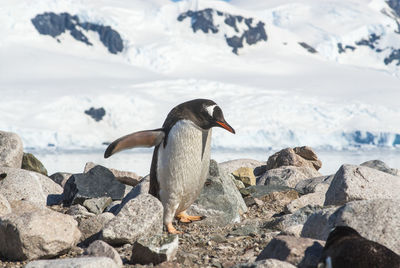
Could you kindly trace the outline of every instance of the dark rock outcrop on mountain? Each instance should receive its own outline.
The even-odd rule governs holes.
[[[86,110],[85,109],[85,114],[89,115],[90,116],[97,122],[101,121],[104,116],[106,113],[105,109],[103,107],[97,108],[91,107],[90,109]]]
[[[393,10],[399,18],[400,16],[400,1],[398,0],[389,0],[385,2],[389,5],[389,7],[393,9]]]
[[[94,31],[98,33],[101,41],[108,49],[109,53],[116,54],[124,49],[123,44],[120,34],[109,26],[106,26],[88,22],[80,22],[78,16],[67,13],[62,13],[58,14],[51,12],[47,12],[38,15],[34,18],[30,20],[41,35],[49,35],[55,38],[68,30],[71,35],[75,39],[91,46],[92,44],[82,30],[89,31]]]
[[[252,18],[245,18],[242,16],[225,13],[209,8],[203,10],[195,11],[190,10],[179,15],[177,19],[181,22],[187,18],[191,18],[191,26],[195,34],[199,29],[205,33],[211,33],[216,34],[221,31],[224,32],[224,36],[228,45],[233,48],[232,52],[238,55],[238,49],[244,47],[244,41],[249,45],[253,45],[261,41],[267,41],[267,36],[264,23],[260,21],[256,21]],[[222,18],[224,24],[234,30],[236,34],[229,36],[223,28],[225,26],[216,22],[218,17]],[[243,26],[238,27],[239,23]]]

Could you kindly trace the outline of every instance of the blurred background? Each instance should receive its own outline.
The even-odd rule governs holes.
[[[169,111],[177,104],[195,98],[206,98],[215,100],[223,110],[227,121],[236,129],[236,136],[217,128],[213,133],[212,157],[218,161],[242,158],[249,158],[266,161],[269,155],[283,148],[308,145],[315,149],[323,164],[321,172],[327,174],[334,173],[342,163],[359,164],[365,160],[379,159],[396,168],[400,167],[400,13],[400,0],[326,0],[282,1],[234,0],[228,1],[206,0],[190,1],[142,0],[40,0],[2,0],[0,7],[0,130],[16,132],[23,140],[25,151],[33,153],[43,162],[50,174],[57,171],[82,172],[86,162],[91,161],[110,167],[134,171],[142,175],[148,174],[152,149],[134,149],[103,160],[103,153],[108,144],[121,136],[136,131],[160,127]]]

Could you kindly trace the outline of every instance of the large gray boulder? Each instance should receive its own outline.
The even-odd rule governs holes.
[[[330,211],[326,211],[325,215],[311,215],[306,222],[302,231],[302,236],[317,239],[326,240],[331,229],[336,226],[348,226],[354,229],[367,239],[377,242],[400,254],[400,223],[400,200],[384,199],[377,199],[373,200],[366,200],[350,202],[339,208],[333,213]]]
[[[390,168],[387,164],[380,160],[369,160],[371,161],[367,161],[361,164],[360,165],[360,166],[364,166],[379,170],[380,171],[396,176],[400,176],[400,170],[392,168]]]
[[[128,201],[122,208],[118,214],[110,221],[106,225],[102,231],[102,240],[112,245],[121,245],[127,243],[132,243],[145,236],[150,236],[160,234],[162,233],[163,223],[162,224],[163,214],[163,207],[160,201],[156,198],[149,194],[142,194],[137,197]]]
[[[7,199],[1,194],[0,195],[0,218],[5,215],[9,213],[11,213],[11,207]]]
[[[391,175],[365,166],[342,165],[335,175],[326,194],[326,197],[324,205],[342,205],[348,202],[358,200],[366,200],[383,198],[396,199],[400,199],[400,177]]]
[[[316,187],[320,185],[321,184],[325,184],[329,186],[332,181],[334,177],[334,173],[333,175],[317,177],[312,178],[299,181],[296,185],[295,188],[300,193],[304,195],[306,194],[313,193],[316,191]]]
[[[119,212],[126,203],[132,199],[136,198],[137,197],[142,194],[146,194],[149,193],[150,183],[150,177],[151,176],[147,175],[140,181],[138,185],[137,185],[132,189],[130,191],[122,200],[121,204],[118,207],[114,209],[113,213],[115,214],[119,213]]]
[[[312,168],[308,167],[284,166],[272,169],[267,171],[264,175],[257,180],[257,185],[280,185],[284,186],[295,187],[300,181],[311,178],[316,177],[320,177],[321,175],[319,172]]]
[[[59,213],[44,207],[38,207],[34,204],[26,201],[19,201],[12,204],[12,213],[6,215],[1,217],[0,226],[0,254],[10,260],[28,260],[40,258],[48,258],[56,256],[66,252],[78,242],[81,234],[77,226],[77,222],[71,216]]]
[[[280,260],[288,262],[300,268],[305,267],[316,267],[321,256],[325,242],[308,238],[295,237],[291,236],[279,235],[273,238],[259,255],[255,261],[258,261],[271,258]]]
[[[247,207],[241,195],[233,181],[233,176],[230,174],[220,172],[218,165],[213,159],[210,163],[210,174],[199,197],[188,210],[188,214],[205,216],[207,218],[198,223],[204,224],[217,225],[227,225],[225,224],[240,222],[240,214],[247,212]]]
[[[6,174],[5,178],[0,181],[0,193],[10,202],[21,200],[29,201],[42,206],[51,205],[59,203],[62,201],[62,195],[63,189],[49,178],[41,174],[31,171],[14,168],[0,167],[0,173]]]
[[[23,155],[23,144],[21,139],[16,133],[0,131],[0,167],[21,168]]]
[[[133,172],[127,171],[122,171],[111,168],[108,169],[112,172],[113,176],[114,174],[115,179],[124,184],[129,185],[133,187],[137,185],[140,181],[142,177]],[[91,169],[99,165],[92,162],[89,162],[85,164],[84,173],[88,173]]]
[[[329,184],[324,183],[320,183],[315,186],[314,191],[313,193],[305,194],[294,200],[289,204],[286,206],[285,211],[291,213],[292,213],[301,208],[309,205],[316,206],[320,206],[320,207],[324,206],[325,198],[326,193],[329,187]]]
[[[63,202],[66,206],[77,203],[81,204],[87,199],[102,197],[110,197],[114,200],[120,200],[124,197],[127,186],[116,180],[114,175],[107,168],[100,166],[96,166],[85,173],[72,175],[68,180],[65,185],[63,194],[64,198]]]
[[[119,268],[119,266],[111,259],[107,257],[82,257],[78,258],[70,258],[50,260],[39,260],[30,262],[24,267],[27,268],[73,268]]]

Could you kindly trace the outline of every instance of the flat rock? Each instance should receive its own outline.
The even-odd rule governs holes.
[[[112,202],[112,201],[111,197],[98,197],[100,198],[96,198],[88,199],[83,202],[83,206],[87,208],[89,212],[91,212],[95,214],[101,214]]]
[[[324,241],[316,240],[308,238],[302,238],[290,236],[285,236],[279,235],[273,238],[259,255],[255,261],[258,261],[270,258],[288,262],[299,267],[316,267],[323,250],[325,243]]]
[[[86,249],[85,253],[90,256],[99,257],[107,257],[113,260],[118,266],[122,266],[123,264],[122,260],[119,254],[113,247],[109,245],[105,242],[100,240],[97,240],[90,244],[90,246]]]
[[[232,174],[235,178],[235,179],[243,182],[243,183],[246,187],[254,185],[256,185],[256,178],[254,174],[254,169],[247,167],[241,167],[233,172]]]
[[[259,261],[253,263],[249,263],[239,264],[232,267],[233,268],[295,268],[297,267],[292,264],[287,262],[281,261],[277,259],[267,259]]]
[[[135,264],[140,264],[144,265],[147,264],[151,264],[156,265],[163,262],[173,260],[177,252],[179,243],[179,239],[177,235],[169,235],[158,235],[150,237],[142,238],[137,241],[133,244],[131,258],[130,263]]]
[[[296,185],[295,188],[299,193],[305,195],[305,194],[314,193],[317,186],[323,183],[324,184],[330,185],[334,177],[334,173],[333,175],[317,177],[312,178],[299,181]]]
[[[361,164],[360,165],[360,166],[364,166],[379,170],[380,171],[396,176],[400,176],[400,170],[392,168],[390,168],[387,164],[380,160],[369,160],[371,161],[367,161]]]
[[[400,198],[399,194],[400,192],[400,177],[391,175],[387,173],[378,170],[363,166],[346,165],[342,165],[335,175],[326,194],[326,197],[324,205],[342,205],[348,202],[358,200],[365,200],[385,198],[394,199]]]
[[[0,167],[21,168],[23,155],[23,144],[21,138],[17,134],[10,132],[0,131]]]
[[[77,258],[70,258],[50,260],[39,260],[30,262],[24,267],[27,268],[64,268],[68,267],[81,268],[118,268],[119,266],[111,259],[107,257],[81,257]]]
[[[50,177],[54,182],[58,184],[62,187],[64,188],[65,185],[69,178],[73,175],[72,173],[62,172],[59,172],[52,174]]]
[[[219,168],[222,173],[227,173],[229,174],[242,167],[248,167],[254,169],[257,171],[263,166],[267,163],[251,159],[235,159],[237,160],[233,160],[222,162],[218,164]]]
[[[121,200],[125,194],[125,190],[127,186],[123,184],[116,180],[114,175],[108,169],[101,166],[96,166],[87,173],[79,174],[75,174],[69,178],[65,185],[63,194],[64,198],[63,202],[66,207],[72,204],[81,204],[87,199],[102,197],[110,197],[114,200]]]
[[[247,211],[247,207],[240,193],[235,185],[231,174],[223,173],[218,170],[218,166],[216,162],[212,160],[210,164],[210,174],[199,197],[188,210],[188,215],[197,215],[206,216],[206,219],[199,222],[200,224],[219,225],[227,225],[225,224],[240,222],[240,215]],[[211,174],[220,174],[217,176],[212,176]]]
[[[26,201],[18,201],[11,204],[13,213],[8,214],[2,217],[0,223],[0,254],[7,257],[10,260],[28,260],[40,258],[47,258],[56,256],[66,252],[79,241],[81,234],[77,226],[77,222],[71,216],[59,213],[44,207],[38,207],[34,204]]]
[[[111,168],[108,169],[112,172],[113,176],[114,174],[115,179],[122,183],[126,185],[129,185],[133,187],[135,186],[141,181],[142,177],[133,172],[127,171],[122,171]],[[89,162],[85,164],[84,173],[88,173],[91,169],[99,165],[92,162]]]
[[[305,224],[302,232],[302,236],[309,237],[317,239],[326,240],[331,229],[336,226],[348,226],[354,229],[367,239],[377,242],[389,248],[398,254],[400,253],[400,237],[394,234],[400,234],[400,201],[388,199],[377,199],[373,200],[366,200],[350,202],[339,208],[332,213],[332,211],[325,211],[324,215],[319,214],[311,215]]]
[[[20,169],[12,168],[0,167],[0,173],[6,174],[6,177],[0,181],[0,192],[10,203],[14,201],[23,200],[29,201],[42,206],[58,204],[62,201],[62,195],[63,189],[49,178],[41,174],[34,172]]]
[[[142,194],[135,198],[130,200],[125,204],[117,215],[110,221],[106,225],[102,231],[102,240],[112,245],[121,245],[127,243],[133,243],[142,237],[156,235],[162,233],[163,223],[162,224],[163,212],[163,206],[159,200],[149,194]]]
[[[321,175],[319,172],[312,168],[308,167],[284,166],[272,169],[267,171],[264,175],[257,180],[257,185],[283,185],[291,187],[295,187],[300,181],[311,178],[316,177],[320,177]]]
[[[43,175],[47,176],[48,174],[46,169],[44,166],[33,154],[29,153],[23,153],[23,156],[21,168],[27,170],[37,172]]]
[[[300,196],[299,198],[294,200],[287,205],[285,209],[285,212],[292,213],[299,209],[308,205],[317,206],[324,206],[325,198],[326,193],[329,187],[329,184],[324,183],[320,183],[315,186],[314,190],[315,192]]]
[[[268,158],[266,168],[268,170],[278,168],[283,166],[287,166],[308,167],[313,169],[316,171],[320,169],[322,165],[322,163],[318,158],[312,148],[307,146],[302,146],[304,147],[287,148],[275,153]]]
[[[272,220],[264,224],[264,227],[269,229],[281,231],[285,232],[289,232],[291,227],[293,226],[297,226],[302,225],[307,221],[308,217],[309,217],[315,213],[321,211],[322,208],[318,206],[312,206],[308,205],[298,210],[292,214],[288,214],[278,217],[276,217]],[[332,213],[336,210],[334,209]]]

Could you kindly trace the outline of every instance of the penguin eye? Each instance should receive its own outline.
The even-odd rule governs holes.
[[[223,118],[223,114],[221,108],[219,106],[215,106],[214,109],[212,117],[217,120],[221,120],[219,119]]]

